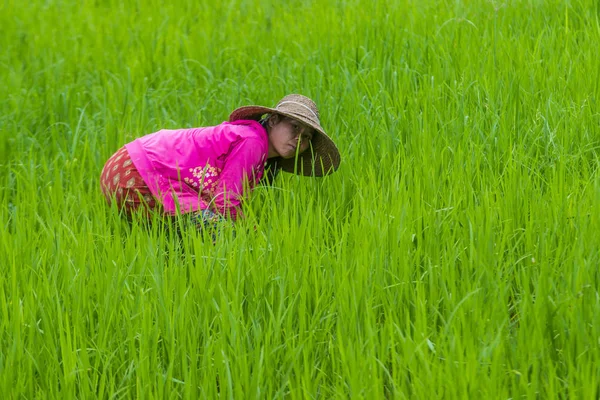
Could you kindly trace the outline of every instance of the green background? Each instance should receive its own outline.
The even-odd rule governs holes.
[[[212,398],[597,398],[600,394],[600,238],[600,140],[599,83],[600,3],[592,1],[236,1],[3,1],[0,5],[0,389],[3,398]],[[247,218],[224,230],[215,245],[188,228],[181,238],[158,225],[123,222],[100,194],[98,178],[105,160],[127,141],[159,129],[217,125],[236,107],[251,104],[273,106],[287,93],[302,93],[317,101],[325,129],[341,150],[343,164],[333,176],[315,180],[281,173],[272,187],[258,187],[244,208]]]

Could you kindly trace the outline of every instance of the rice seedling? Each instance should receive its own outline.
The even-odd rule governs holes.
[[[596,231],[600,225],[600,137],[598,44],[600,40],[599,5],[589,0],[555,1],[298,1],[275,3],[258,0],[145,2],[52,0],[24,3],[8,0],[0,3],[0,247],[0,392],[3,398],[591,398],[600,397],[600,242]],[[296,92],[316,99],[324,125],[342,151],[342,166],[334,175],[317,180],[282,173],[271,186],[258,187],[243,208],[247,218],[222,231],[215,244],[190,227],[181,226],[181,233],[159,222],[125,221],[102,198],[98,178],[104,162],[120,145],[158,129],[203,126],[223,122],[234,108],[247,104],[272,104],[284,94]]]

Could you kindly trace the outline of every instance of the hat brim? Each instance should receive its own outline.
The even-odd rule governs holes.
[[[277,164],[284,171],[305,176],[324,176],[333,173],[338,169],[341,159],[340,153],[332,139],[327,135],[322,127],[301,115],[293,114],[267,107],[261,106],[243,106],[233,111],[228,118],[230,122],[241,120],[260,120],[263,115],[268,114],[278,114],[298,120],[314,129],[316,134],[312,138],[309,149],[296,157],[288,159],[281,159]]]

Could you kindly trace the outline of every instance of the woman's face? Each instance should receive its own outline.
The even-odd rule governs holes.
[[[268,119],[269,135],[269,156],[279,156],[285,159],[294,158],[297,150],[299,155],[308,148],[314,134],[314,130],[308,126],[294,119],[275,114]]]

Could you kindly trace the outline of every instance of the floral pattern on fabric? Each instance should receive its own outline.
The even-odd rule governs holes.
[[[116,152],[106,163],[102,171],[100,181],[102,191],[109,203],[116,202],[117,206],[130,214],[142,207],[146,216],[150,216],[150,211],[157,207],[156,200],[136,169],[131,160],[127,151],[124,146]]]
[[[214,167],[209,164],[204,165],[206,166],[198,166],[194,168],[189,168],[189,172],[193,176],[184,178],[184,182],[195,189],[201,191],[205,191],[212,195],[214,192],[218,182],[218,178],[221,171],[221,169]]]

